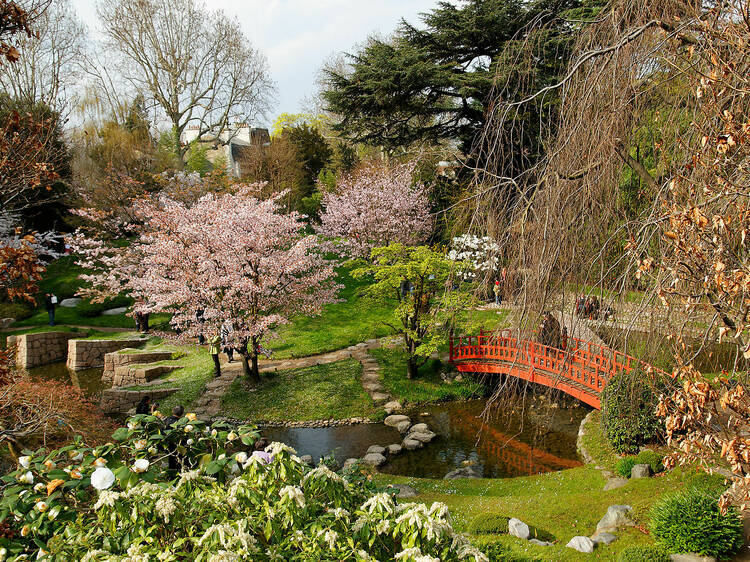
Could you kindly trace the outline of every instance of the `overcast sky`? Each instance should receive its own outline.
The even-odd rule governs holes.
[[[277,102],[271,113],[272,118],[282,112],[301,112],[304,98],[313,94],[315,77],[322,63],[331,55],[345,51],[350,52],[355,44],[362,42],[370,33],[390,34],[402,17],[413,23],[417,22],[419,13],[428,11],[437,4],[436,0],[210,0],[209,5],[213,8],[219,8],[239,19],[244,31],[254,45],[267,56],[272,76],[278,87]],[[80,18],[86,23],[95,37],[96,31],[95,0],[72,0]]]

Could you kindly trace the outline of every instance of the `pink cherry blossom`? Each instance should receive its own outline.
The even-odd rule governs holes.
[[[432,222],[429,212],[427,189],[421,184],[414,185],[412,179],[415,163],[398,165],[372,164],[338,180],[337,193],[326,193],[323,198],[324,211],[321,216],[321,224],[317,229],[318,233],[333,240],[333,245],[343,253],[355,257],[369,257],[371,249],[397,242],[407,245],[415,245],[425,241],[431,230]]]
[[[125,291],[137,299],[136,310],[143,312],[169,312],[173,314],[172,324],[184,337],[205,334],[208,338],[219,333],[222,322],[232,322],[231,343],[240,350],[247,373],[257,378],[257,357],[261,340],[274,327],[288,322],[291,315],[319,315],[323,305],[334,302],[339,287],[335,282],[334,263],[323,258],[318,236],[304,234],[304,217],[298,213],[281,214],[277,202],[284,194],[262,201],[255,198],[258,186],[244,186],[237,193],[218,196],[209,194],[190,206],[169,200],[138,202],[137,210],[145,229],[138,241],[125,248],[116,248],[79,236],[74,246],[85,255],[81,264],[99,270],[87,280],[112,292]],[[202,319],[195,317],[198,310],[203,310]],[[252,372],[246,362],[252,359]]]

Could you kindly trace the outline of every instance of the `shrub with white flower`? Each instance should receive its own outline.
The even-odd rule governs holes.
[[[499,263],[500,246],[489,236],[480,237],[472,234],[463,234],[452,239],[448,259],[466,264],[466,268],[460,274],[465,281],[474,281],[478,275],[484,273],[492,273],[497,271]]]
[[[115,433],[112,443],[92,449],[78,443],[50,453],[23,451],[29,457],[28,466],[5,475],[0,515],[17,532],[0,540],[9,560],[21,557],[55,560],[122,561],[147,560],[166,561],[189,560],[209,561],[234,560],[310,560],[335,561],[394,560],[488,561],[486,557],[452,529],[447,509],[442,505],[400,504],[389,494],[379,493],[370,481],[338,474],[323,466],[312,470],[298,459],[292,449],[276,442],[268,448],[274,454],[271,463],[252,462],[247,452],[258,435],[250,426],[234,428],[220,422],[207,431],[203,422],[183,418],[168,430],[145,415],[130,419],[131,426]],[[165,462],[170,451],[179,456],[179,470],[169,469]],[[192,424],[194,445],[187,445],[185,425]],[[157,454],[148,453],[149,448],[133,447],[138,439],[157,449]],[[38,486],[20,481],[28,471]],[[74,480],[65,469],[80,471],[82,479]],[[45,470],[44,461],[56,462],[59,468]]]

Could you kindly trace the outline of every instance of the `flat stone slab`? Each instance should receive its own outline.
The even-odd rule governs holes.
[[[375,403],[379,403],[386,402],[390,400],[390,396],[387,394],[376,392],[372,394],[371,393],[371,398]]]
[[[605,491],[616,489],[623,487],[629,483],[627,479],[623,477],[614,477],[609,479],[608,479],[603,489]]]
[[[371,445],[367,450],[367,454],[375,453],[376,454],[384,455],[386,451],[386,448],[378,445]]]
[[[680,553],[676,554],[671,554],[670,557],[673,562],[716,562],[716,558],[709,556],[702,556],[697,554],[689,553]]]
[[[528,540],[529,543],[534,545],[548,547],[546,546],[551,546],[555,543],[550,542],[542,541],[538,539],[534,538]]]
[[[402,443],[402,447],[407,450],[415,450],[419,448],[423,447],[423,443],[417,440],[410,439],[406,438]]]
[[[383,423],[387,426],[396,427],[403,422],[408,422],[411,427],[411,421],[409,417],[404,415],[398,414],[394,414],[386,417]]]
[[[583,553],[593,553],[595,544],[589,537],[579,536],[575,536],[567,543],[566,547],[576,550]]]
[[[119,308],[115,308],[104,310],[101,314],[107,316],[114,315],[121,315],[126,313],[127,311],[127,307],[117,307]]]
[[[386,458],[384,455],[377,453],[368,453],[362,459],[364,462],[376,467],[380,466],[386,462]]]
[[[402,446],[399,444],[391,444],[386,447],[388,454],[393,455],[400,453],[402,450]]]
[[[530,530],[527,524],[516,518],[511,518],[508,522],[508,533],[513,536],[526,540],[530,537]]]

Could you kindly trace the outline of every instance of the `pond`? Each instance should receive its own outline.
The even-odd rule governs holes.
[[[97,398],[103,389],[108,388],[109,384],[102,382],[102,377],[103,369],[101,368],[73,371],[67,368],[65,362],[60,362],[29,369],[31,377],[40,380],[52,380],[71,385],[82,390],[87,397],[93,398]]]
[[[487,404],[487,400],[473,400],[426,406],[408,414],[414,423],[425,422],[438,436],[434,441],[418,451],[405,451],[391,458],[380,470],[385,473],[427,478],[443,478],[448,472],[468,465],[487,478],[513,477],[570,468],[581,464],[576,451],[576,438],[580,422],[588,411],[583,407],[550,409],[546,406],[527,405],[526,413],[496,413],[487,418],[482,415]],[[379,424],[325,428],[268,428],[262,432],[271,440],[283,441],[296,449],[300,455],[311,455],[317,461],[320,457],[332,452],[340,462],[351,457],[362,457],[370,445],[387,445],[401,442],[402,437],[395,429]]]

